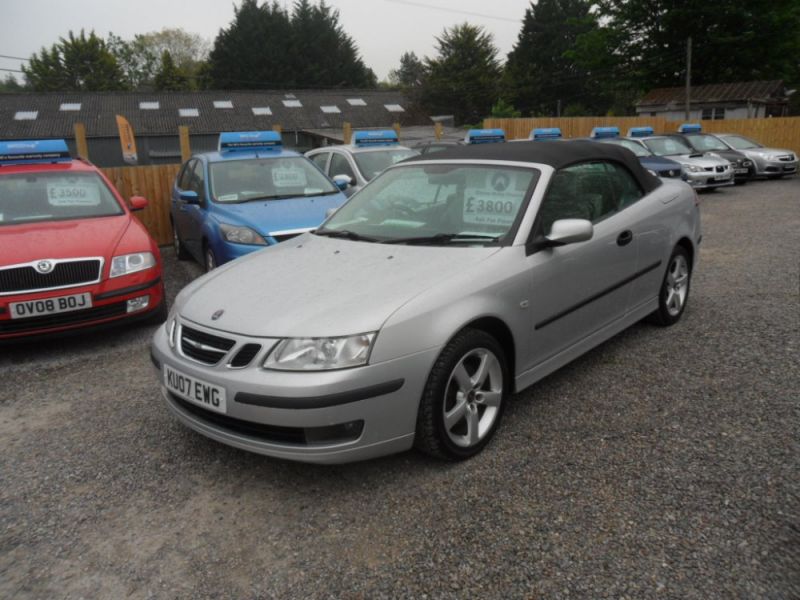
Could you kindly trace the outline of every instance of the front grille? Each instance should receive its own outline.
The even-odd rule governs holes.
[[[98,258],[74,261],[56,262],[53,269],[50,273],[42,274],[30,265],[5,268],[0,270],[0,293],[17,293],[73,286],[99,281],[100,277],[101,262]]]
[[[721,173],[725,171],[725,166],[719,165],[720,166],[716,166],[716,172]]]
[[[34,331],[100,320],[127,314],[127,306],[125,301],[120,303],[112,304],[79,311],[68,312],[29,318],[6,320],[0,321],[0,333],[10,333]]]
[[[182,326],[180,342],[181,344],[181,352],[186,356],[198,362],[208,365],[216,365],[235,344],[234,340],[217,336],[196,330],[186,326]]]
[[[251,362],[261,349],[261,345],[259,344],[248,343],[243,346],[229,363],[231,367],[238,368],[244,368]]]

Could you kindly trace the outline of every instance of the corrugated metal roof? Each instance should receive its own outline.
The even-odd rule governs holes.
[[[691,87],[691,104],[709,103],[762,101],[768,98],[779,101],[785,99],[783,81],[778,79],[771,81],[758,81],[699,85]],[[673,104],[680,104],[685,101],[685,87],[653,88],[635,106],[655,106]]]
[[[84,123],[88,137],[114,137],[118,136],[115,115],[119,114],[127,118],[137,136],[160,135],[176,135],[179,125],[188,125],[192,133],[201,134],[225,131],[270,129],[278,124],[286,131],[313,129],[341,128],[344,122],[350,122],[354,128],[371,127],[387,127],[398,120],[403,126],[430,124],[428,117],[414,108],[401,92],[369,90],[300,91],[289,94],[284,91],[224,91],[141,93],[132,92],[42,93],[0,93],[0,139],[72,137],[74,123]],[[37,120],[15,121],[13,116],[19,111],[38,112]],[[286,108],[282,101],[293,96],[302,104],[302,108]],[[195,108],[200,114],[196,117],[181,117],[178,109]],[[229,100],[234,108],[215,109],[214,101]],[[384,106],[398,104],[404,107],[404,113],[390,113]],[[61,104],[80,104],[80,110],[60,111]],[[335,106],[340,108],[341,113],[323,113],[321,106]],[[140,102],[158,103],[158,109],[141,110]],[[366,106],[354,105],[347,100],[363,99]],[[254,115],[253,108],[270,107],[272,115],[258,109]]]

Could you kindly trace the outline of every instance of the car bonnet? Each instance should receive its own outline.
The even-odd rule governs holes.
[[[378,330],[394,312],[414,297],[458,275],[500,250],[498,246],[422,246],[388,245],[328,238],[305,234],[294,239],[234,261],[226,268],[212,272],[196,282],[180,310],[181,317],[205,326],[233,333],[258,337],[318,337],[347,335]],[[212,321],[212,315],[221,310],[223,315]]]

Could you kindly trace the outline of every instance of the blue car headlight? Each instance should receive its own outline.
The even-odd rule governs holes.
[[[283,339],[276,344],[263,363],[264,368],[275,370],[302,371],[313,371],[339,369],[360,366],[366,364],[376,335],[374,332],[344,337],[292,338]]]
[[[241,226],[236,226],[225,224],[220,224],[220,230],[224,239],[229,242],[250,245],[267,245],[266,240],[258,233],[249,227]]]

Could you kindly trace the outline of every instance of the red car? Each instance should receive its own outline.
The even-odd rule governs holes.
[[[159,323],[166,319],[167,310],[162,279],[161,259],[157,245],[144,227],[130,212],[146,207],[147,199],[133,196],[130,208],[110,182],[96,167],[85,161],[71,159],[64,140],[0,142],[0,342],[71,332],[141,319]]]

